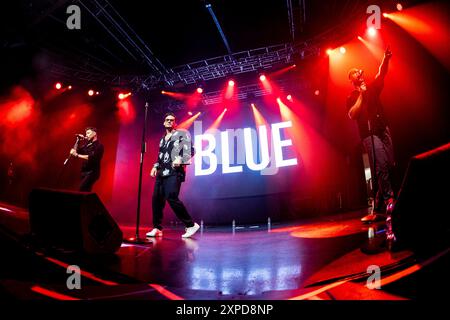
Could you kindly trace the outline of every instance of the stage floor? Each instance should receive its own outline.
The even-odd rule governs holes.
[[[375,239],[382,239],[384,232],[384,223],[365,225],[359,219],[366,214],[366,210],[284,224],[274,224],[269,231],[266,225],[244,226],[233,232],[231,226],[221,227],[205,227],[190,239],[181,239],[182,228],[173,227],[164,228],[164,237],[151,239],[149,243],[138,245],[123,243],[117,254],[107,257],[96,257],[47,251],[31,247],[22,239],[29,230],[26,210],[2,204],[0,208],[0,227],[2,262],[0,269],[0,294],[17,299],[101,299],[160,299],[215,300],[228,299],[257,300],[274,299],[278,300],[293,299],[351,300],[372,299],[394,300],[427,297],[427,281],[433,282],[433,278],[448,265],[449,255],[447,250],[420,262],[410,251],[391,252],[380,246],[379,252],[364,253],[368,245],[369,228],[374,228]],[[69,265],[78,265],[82,271],[82,290],[68,290],[66,284],[68,275],[66,271]],[[381,289],[369,289],[367,284],[373,268],[379,268]],[[121,226],[125,238],[135,233],[132,227]],[[149,229],[141,229],[142,236]]]

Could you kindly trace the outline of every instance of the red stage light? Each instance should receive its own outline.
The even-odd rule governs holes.
[[[204,90],[200,87],[198,88],[197,88],[196,92],[197,90],[197,93],[201,94],[203,91]]]
[[[161,92],[161,94],[165,94],[166,93],[163,89]]]
[[[229,80],[228,85],[232,87],[233,85],[234,87],[235,83],[233,80]]]
[[[377,32],[375,28],[373,27],[369,27],[371,28],[368,28],[367,32],[369,36],[373,37],[375,36]]]
[[[101,94],[97,91],[96,94],[97,95]]]
[[[288,98],[286,99],[292,102],[293,100],[292,96],[290,94],[289,95],[288,94],[286,98]]]
[[[346,52],[346,48],[344,47],[340,47],[339,51],[340,51],[341,54],[345,54]]]
[[[119,93],[118,95],[118,99],[121,100],[125,99],[126,98],[131,95],[131,92],[127,92],[129,93]]]
[[[364,39],[360,36],[356,37],[358,38],[358,40],[362,41]]]
[[[70,86],[69,84],[68,89],[71,90],[72,88],[71,84]]]
[[[333,51],[331,48],[330,48],[326,50],[327,55],[331,55]]]
[[[396,7],[398,11],[402,11],[403,9],[403,7],[401,3],[397,3]]]
[[[259,81],[265,81],[266,80],[266,76],[264,75],[260,75],[259,79],[261,80]]]
[[[62,88],[62,84],[58,82],[58,83],[55,84],[55,88],[58,90],[60,90]]]
[[[317,96],[321,93],[320,92],[319,90],[315,90],[314,94]]]
[[[188,115],[191,116],[194,114],[190,111],[188,111]]]
[[[89,96],[93,96],[94,95],[94,91],[93,90],[89,90],[88,93]]]

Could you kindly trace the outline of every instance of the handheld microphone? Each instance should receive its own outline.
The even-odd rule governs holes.
[[[75,134],[76,137],[80,139],[86,139],[86,137],[84,135],[80,134]]]

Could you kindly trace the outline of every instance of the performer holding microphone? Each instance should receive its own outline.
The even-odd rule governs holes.
[[[348,116],[353,120],[357,121],[360,137],[366,152],[368,153],[371,167],[373,186],[374,191],[377,191],[374,201],[374,213],[385,213],[387,207],[392,205],[394,200],[394,194],[392,186],[391,171],[395,163],[392,143],[390,131],[386,120],[380,98],[392,53],[388,47],[385,52],[379,71],[372,83],[366,84],[363,74],[363,70],[353,68],[348,72],[348,76],[354,88],[347,100]]]
[[[85,136],[77,135],[79,140],[80,139],[84,141],[82,145],[76,148],[71,148],[70,155],[83,161],[81,171],[81,178],[82,180],[78,191],[90,192],[95,182],[99,179],[100,175],[100,167],[101,161],[104,151],[103,145],[99,142],[97,134],[97,129],[93,127],[87,127],[85,130]]]

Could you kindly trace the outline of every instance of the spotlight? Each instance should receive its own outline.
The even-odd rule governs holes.
[[[124,94],[126,93],[119,93],[118,95],[118,99],[121,100],[125,99],[126,98],[131,95],[131,92],[127,92],[129,93]]]
[[[403,7],[401,3],[397,3],[396,7],[398,11],[402,11],[403,9]]]
[[[203,91],[204,90],[200,87],[198,87],[196,91],[197,91],[197,93],[201,94]]]
[[[60,90],[62,88],[62,84],[58,82],[58,83],[55,84],[55,88],[58,90]]]
[[[161,94],[165,94],[167,93],[163,90],[162,89]]]
[[[99,95],[100,94],[99,91],[95,91],[97,92],[94,94]]]
[[[293,100],[292,96],[290,95],[291,94],[287,95],[286,99],[292,102]]]
[[[320,92],[319,90],[315,90],[314,94],[317,96],[321,93]]]
[[[331,55],[333,51],[331,48],[330,48],[326,50],[327,55]]]
[[[94,89],[93,91],[92,89],[88,91],[88,95],[91,96],[95,95],[94,94]]]
[[[369,35],[369,36],[374,37],[376,34],[376,29],[374,27],[370,27],[370,29],[369,27],[367,31]]]
[[[71,90],[72,88],[72,86],[70,84],[68,87],[68,90]]]
[[[363,38],[360,36],[356,37],[359,39],[357,40],[363,41]]]
[[[231,88],[232,87],[235,85],[235,82],[232,80],[229,80],[228,84]]]
[[[345,54],[346,52],[346,48],[344,47],[340,47],[339,51],[340,51],[341,54]]]
[[[191,116],[194,114],[190,111],[188,111],[188,115]]]
[[[259,79],[261,80],[259,81],[265,81],[266,80],[266,76],[264,75],[260,75]]]

